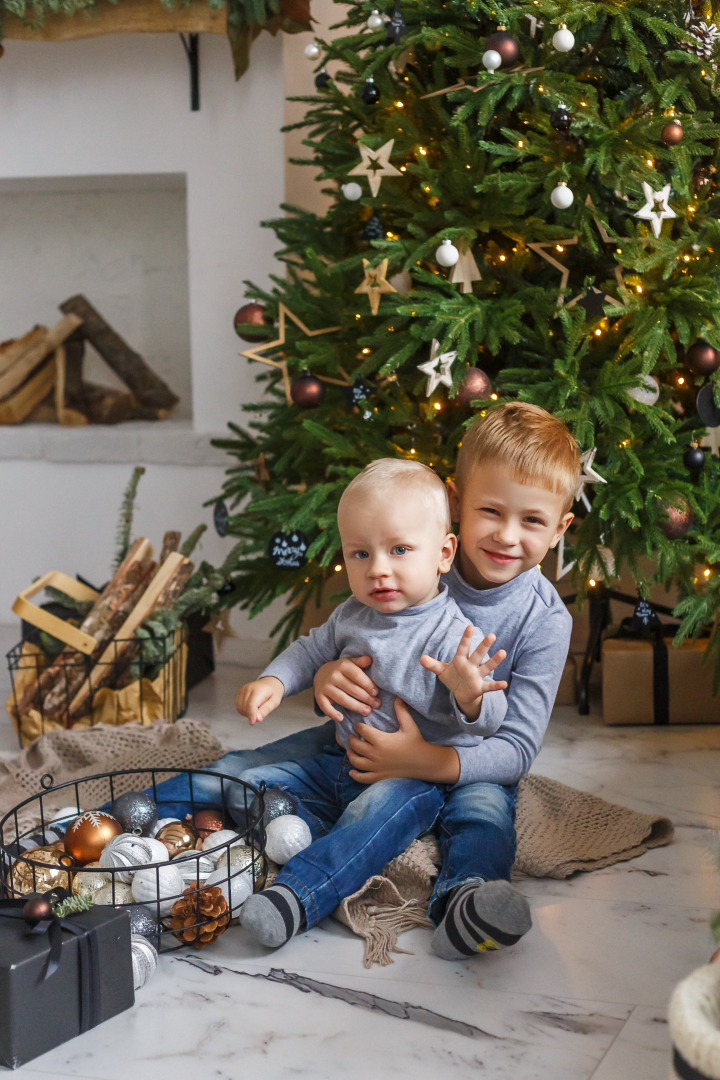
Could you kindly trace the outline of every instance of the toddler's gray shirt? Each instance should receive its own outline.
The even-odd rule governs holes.
[[[379,690],[381,705],[365,719],[338,706],[345,718],[337,724],[338,739],[346,749],[355,723],[361,720],[380,730],[393,731],[398,728],[393,701],[397,695],[406,703],[424,738],[433,744],[469,747],[499,729],[508,705],[502,690],[484,694],[479,720],[469,723],[459,711],[452,695],[436,676],[419,664],[420,655],[427,654],[444,662],[451,662],[464,631],[470,623],[450,596],[446,584],[441,581],[439,594],[427,603],[393,613],[379,613],[352,597],[336,608],[326,623],[294,642],[263,671],[262,676],[275,676],[283,685],[287,696],[312,687],[314,675],[322,664],[344,657],[373,656],[372,666],[365,669]],[[476,648],[484,635],[476,630],[471,648]]]

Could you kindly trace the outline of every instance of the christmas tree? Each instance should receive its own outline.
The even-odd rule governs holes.
[[[535,402],[567,422],[583,453],[584,468],[573,526],[558,560],[559,575],[571,567],[579,592],[629,573],[642,596],[657,581],[680,589],[683,634],[695,633],[714,619],[720,586],[718,458],[698,447],[708,428],[720,422],[720,232],[716,178],[720,121],[717,32],[709,14],[659,0],[603,0],[566,6],[553,0],[525,0],[505,6],[470,0],[430,3],[398,0],[393,12],[379,13],[366,3],[343,5],[343,37],[309,46],[305,55],[317,61],[317,95],[307,99],[305,146],[331,201],[324,217],[287,205],[284,216],[266,224],[277,234],[286,271],[268,290],[250,282],[235,324],[263,392],[220,444],[234,458],[223,493],[235,546],[222,570],[229,583],[222,601],[257,612],[281,594],[292,602],[277,628],[278,648],[298,632],[304,608],[343,565],[335,519],[338,496],[351,477],[377,456],[411,456],[451,479],[458,445],[474,416],[509,398]]]

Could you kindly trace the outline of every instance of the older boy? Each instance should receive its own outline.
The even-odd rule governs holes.
[[[439,580],[450,568],[456,548],[445,485],[429,468],[414,462],[385,458],[372,463],[347,486],[338,509],[338,525],[353,598],[336,608],[327,623],[292,644],[254,681],[243,686],[237,694],[237,709],[253,723],[263,720],[285,697],[311,686],[316,671],[327,660],[369,651],[375,658],[372,669],[381,694],[370,724],[374,730],[396,731],[395,707],[415,722],[429,744],[470,746],[499,727],[507,707],[502,693],[485,703],[487,692],[505,688],[485,678],[505,655],[485,660],[492,636],[481,641]],[[271,887],[247,900],[240,920],[262,945],[278,947],[303,926],[311,928],[434,822],[444,799],[443,787],[411,778],[387,778],[369,787],[352,778],[346,750],[352,735],[352,721],[340,713],[333,743],[311,758],[248,770],[240,778],[258,786],[262,782],[294,794],[299,800],[298,812],[309,825],[315,842],[288,861]],[[400,694],[407,705],[406,715],[396,701]]]

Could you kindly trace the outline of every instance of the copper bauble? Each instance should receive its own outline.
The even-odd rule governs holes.
[[[189,822],[175,821],[167,824],[158,831],[155,838],[163,843],[167,848],[171,859],[180,853],[194,849],[198,839],[198,832]]]
[[[56,887],[70,889],[70,876],[67,868],[70,862],[70,858],[54,845],[46,845],[26,851],[22,857],[14,862],[9,878],[9,883],[13,895],[46,892]],[[60,860],[65,860],[65,869],[61,864]]]
[[[290,390],[292,400],[299,408],[314,408],[322,402],[325,394],[325,389],[321,381],[307,369],[301,376],[292,382]]]
[[[89,810],[78,816],[67,829],[64,840],[65,851],[78,863],[82,865],[97,860],[105,845],[114,837],[123,832],[121,824],[107,812],[100,810]]]
[[[683,497],[677,497],[671,502],[660,501],[666,516],[658,525],[668,540],[682,539],[686,536],[693,522],[693,514],[689,503]]]
[[[35,925],[40,922],[51,918],[53,913],[51,903],[45,896],[39,894],[35,894],[30,896],[23,907],[23,917],[26,922],[31,925]]]
[[[686,358],[688,366],[694,373],[707,376],[711,374],[720,367],[720,353],[712,346],[703,340],[699,340],[688,349]]]
[[[187,815],[185,820],[193,826],[197,833],[200,841],[204,839],[212,832],[223,829],[225,826],[221,812],[217,810],[211,810],[210,809],[197,811],[194,815]]]
[[[455,401],[463,407],[468,407],[473,400],[487,399],[492,391],[492,387],[489,377],[482,369],[475,367],[469,367],[455,397]]]
[[[268,321],[266,318],[266,309],[264,305],[253,301],[242,306],[236,313],[234,317],[234,325],[236,332],[241,339],[248,342],[258,342],[266,339],[266,334],[261,335],[243,332],[238,328],[240,324],[249,324],[261,326],[268,325]]]
[[[664,143],[669,146],[676,145],[680,143],[683,137],[683,130],[681,125],[678,121],[674,120],[665,125],[661,132],[661,138]]]
[[[487,38],[485,45],[485,50],[493,50],[499,53],[502,59],[501,67],[505,68],[517,62],[519,55],[519,48],[517,40],[509,33],[503,30],[500,30]]]

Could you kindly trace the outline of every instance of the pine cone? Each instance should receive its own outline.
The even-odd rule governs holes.
[[[177,900],[171,910],[170,927],[180,941],[199,949],[207,946],[224,932],[230,919],[230,911],[220,888],[213,886],[198,889],[192,885],[184,890],[183,897]]]

